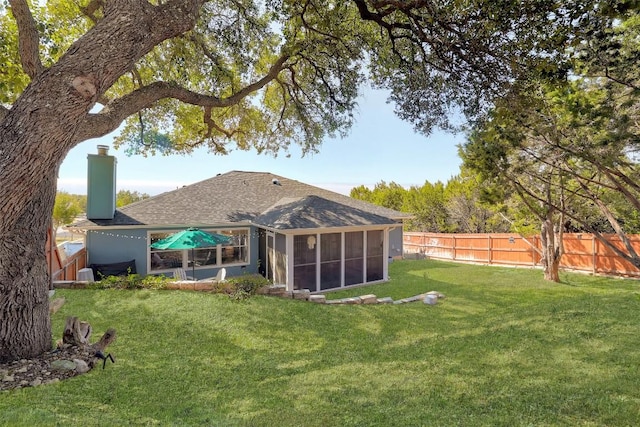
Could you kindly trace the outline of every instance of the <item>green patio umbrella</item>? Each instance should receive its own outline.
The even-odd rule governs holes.
[[[193,275],[195,278],[195,258],[193,253],[195,249],[204,248],[215,247],[220,244],[224,244],[230,241],[230,237],[215,233],[211,233],[195,228],[189,228],[173,234],[152,244],[151,248],[163,250],[177,250],[192,249],[192,259]]]

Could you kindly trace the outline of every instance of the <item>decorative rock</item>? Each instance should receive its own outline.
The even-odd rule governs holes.
[[[83,374],[89,371],[90,369],[88,365],[84,360],[78,359],[73,359],[73,361],[75,365],[75,369],[79,374]]]
[[[362,302],[361,298],[359,297],[353,297],[351,298],[347,298],[343,299],[344,303],[349,304],[361,304]]]
[[[311,302],[319,303],[322,304],[326,303],[326,296],[324,295],[310,295],[309,300]]]
[[[212,282],[196,282],[194,285],[194,290],[199,291],[210,291],[214,290],[214,286]]]
[[[55,371],[72,371],[76,369],[76,365],[73,361],[67,360],[56,360],[51,363],[51,369]]]
[[[433,295],[437,296],[438,299],[444,299],[445,297],[445,295],[439,292],[435,291],[431,291],[426,294],[427,295]]]
[[[437,304],[438,299],[437,295],[429,294],[425,296],[423,301],[424,303],[429,305],[433,305]]]
[[[11,375],[6,375],[8,376],[4,376],[2,380],[4,382],[12,382],[14,381],[14,377]]]
[[[385,297],[383,298],[379,298],[377,299],[377,303],[382,304],[387,304],[394,303],[393,299],[390,297]]]
[[[61,297],[50,301],[49,306],[50,314],[54,314],[55,313],[63,306],[65,302],[65,298]]]
[[[375,304],[377,303],[377,299],[376,295],[370,294],[366,295],[360,296],[361,302],[364,304]]]
[[[293,298],[297,300],[309,300],[310,294],[310,290],[306,289],[301,289],[303,290],[294,290],[293,293]]]
[[[28,368],[26,367],[22,367],[24,368],[21,368],[15,371],[15,372],[19,373],[23,373],[28,371]]]
[[[276,296],[281,296],[285,294],[286,292],[286,286],[284,285],[270,285],[259,289],[258,293],[260,294]]]
[[[28,385],[33,386],[37,386],[42,384],[42,379],[40,378],[36,378]]]

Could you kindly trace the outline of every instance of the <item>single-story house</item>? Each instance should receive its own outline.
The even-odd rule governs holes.
[[[88,264],[106,264],[134,260],[137,274],[171,274],[177,268],[183,268],[190,276],[194,270],[196,280],[215,276],[219,269],[225,268],[229,277],[251,272],[262,274],[274,283],[286,285],[287,290],[308,289],[314,292],[388,280],[388,261],[402,256],[403,220],[409,218],[407,214],[354,199],[344,195],[265,172],[232,171],[116,209],[115,202],[116,159],[103,149],[97,154],[88,154],[88,183],[87,218],[70,226],[73,231],[86,233]],[[227,244],[195,250],[152,250],[151,243],[190,226],[225,235],[231,239]]]

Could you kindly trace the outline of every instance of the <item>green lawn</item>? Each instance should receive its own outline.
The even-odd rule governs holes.
[[[333,298],[373,293],[398,299],[437,289],[447,296],[434,307],[418,302],[400,305],[327,305],[259,296],[239,302],[222,295],[175,291],[58,290],[56,296],[66,296],[67,302],[53,318],[55,339],[61,336],[66,316],[75,315],[93,324],[95,340],[109,327],[117,328],[118,340],[107,349],[117,358],[116,363],[61,383],[0,393],[0,425],[114,426],[118,425],[203,426],[520,426],[524,425],[611,426],[636,426],[640,419],[640,281],[562,274],[562,284],[543,282],[541,271],[406,260],[390,264],[390,283],[328,294]]]

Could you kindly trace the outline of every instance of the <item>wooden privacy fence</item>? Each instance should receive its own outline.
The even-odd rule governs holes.
[[[512,266],[540,266],[541,257],[536,250],[541,248],[541,236],[522,237],[516,234],[455,234],[404,232],[403,251],[406,256],[416,256],[455,261]],[[582,271],[590,273],[640,277],[640,270],[627,261],[618,256],[615,252],[590,234],[564,234],[564,244],[565,252],[561,260],[561,268]],[[605,235],[606,239],[614,245],[624,250],[624,246],[617,235]],[[640,235],[630,235],[629,238],[635,250],[640,253]]]
[[[78,271],[86,267],[86,249],[82,248],[71,256],[67,257],[60,253],[60,250],[56,244],[52,245],[50,231],[47,236],[46,251],[47,265],[50,273],[51,281],[69,281],[78,279]]]

